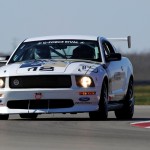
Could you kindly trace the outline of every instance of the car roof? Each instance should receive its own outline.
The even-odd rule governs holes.
[[[68,40],[66,39],[73,40],[90,40],[97,41],[98,36],[97,38],[97,36],[93,36],[81,35],[55,35],[51,36],[47,36],[39,37],[29,38],[24,41],[25,42],[39,41],[48,40],[66,40],[64,39]]]

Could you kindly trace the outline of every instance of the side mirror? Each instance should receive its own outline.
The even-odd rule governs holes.
[[[119,53],[114,53],[110,54],[106,56],[106,60],[107,62],[114,61],[120,61],[121,59],[121,54]]]
[[[11,56],[5,56],[5,60],[8,60],[10,57]]]
[[[0,67],[5,65],[10,56],[0,56]]]

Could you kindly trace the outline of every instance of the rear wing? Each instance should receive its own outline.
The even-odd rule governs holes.
[[[113,41],[127,41],[128,44],[128,48],[131,48],[131,36],[127,36],[126,38],[107,38],[108,40]]]

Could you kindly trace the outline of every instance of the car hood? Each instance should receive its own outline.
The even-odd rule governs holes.
[[[1,67],[0,70],[0,76],[11,76],[28,75],[41,75],[58,74],[88,74],[92,72],[93,72],[97,73],[99,64],[91,62],[91,61],[73,60],[31,60],[29,61],[19,62]]]

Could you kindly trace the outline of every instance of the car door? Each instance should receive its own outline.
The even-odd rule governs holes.
[[[102,45],[105,61],[105,66],[109,79],[109,94],[110,100],[119,100],[123,98],[124,94],[123,87],[124,87],[125,75],[125,71],[123,67],[122,59],[120,60],[112,60],[108,61],[107,59],[111,54],[115,54],[116,53],[113,46],[112,47],[111,43],[106,40],[105,39],[102,43]]]

